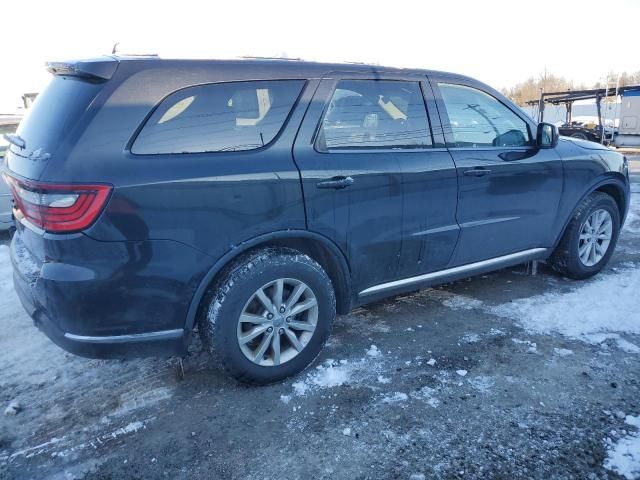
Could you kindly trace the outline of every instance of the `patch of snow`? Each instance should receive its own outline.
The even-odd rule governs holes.
[[[290,402],[291,398],[291,396],[289,395],[282,395],[281,394],[280,399],[283,403],[288,404]]]
[[[14,416],[18,414],[22,409],[21,405],[18,401],[14,400],[9,403],[9,404],[4,411],[5,416],[6,415],[10,415]]]
[[[341,386],[349,381],[351,372],[354,366],[346,362],[336,362],[332,360],[327,360],[323,365],[319,365],[316,369],[308,374],[304,379],[292,384],[295,395],[303,396],[313,390],[319,388],[323,389]]]
[[[559,348],[554,348],[554,355],[556,355],[560,357],[564,357],[569,356],[574,354],[574,352],[573,351],[569,349]]]
[[[640,347],[622,338],[619,334],[615,333],[599,333],[595,334],[588,334],[584,335],[584,339],[593,344],[604,344],[608,340],[613,340],[617,345],[620,349],[628,353],[633,353],[637,354],[640,353]]]
[[[640,323],[638,319],[638,310],[637,293],[640,289],[640,265],[634,264],[632,268],[621,269],[617,272],[603,274],[566,293],[551,292],[527,298],[523,298],[489,309],[492,313],[515,321],[529,332],[541,334],[558,333],[567,337],[593,343],[593,334],[626,332],[640,335]],[[627,348],[634,349],[623,343]]]
[[[638,195],[631,195],[631,201],[630,206],[627,218],[625,224],[623,228],[623,232],[632,234],[633,235],[640,235],[640,201]]]
[[[461,341],[465,342],[466,343],[476,343],[480,341],[480,337],[478,334],[474,333],[467,333],[461,337]]]
[[[351,434],[351,428],[348,427],[343,429],[342,434],[346,436],[350,436]]]
[[[435,397],[436,389],[426,386],[416,392],[411,395],[414,398],[425,401],[429,405],[434,408],[439,407],[440,401]]]
[[[391,395],[387,395],[382,398],[382,402],[388,404],[404,402],[404,401],[408,400],[408,395],[402,392],[396,392]]]
[[[381,375],[380,374],[377,378],[378,383],[387,384],[391,382],[391,379],[387,377],[385,377]]]
[[[461,369],[460,370],[456,370],[456,372],[458,375],[463,377],[467,375],[467,370]]]
[[[640,478],[640,431],[624,436],[614,443],[607,438],[607,456],[604,463],[604,467],[617,473],[627,479],[631,480]],[[629,425],[636,428],[640,428],[640,416],[627,416],[625,421]]]
[[[436,360],[433,358],[431,358],[425,363],[430,366],[434,366],[436,364]]]
[[[452,296],[443,300],[442,304],[447,307],[456,310],[471,310],[477,308],[483,307],[483,302],[477,299],[470,297],[462,295],[452,295]]]
[[[371,357],[377,357],[381,355],[382,354],[376,345],[371,345],[371,346],[366,352],[367,355]]]
[[[476,376],[476,377],[468,379],[469,384],[478,391],[482,393],[488,393],[494,385],[494,381],[490,377],[486,376]]]
[[[136,421],[131,423],[130,423],[124,427],[117,430],[112,433],[110,437],[114,438],[131,433],[134,433],[143,428],[144,428],[144,423],[140,421]]]
[[[527,352],[530,353],[538,353],[537,348],[537,344],[528,340],[521,340],[516,338],[512,338],[512,341],[517,344],[527,345]]]

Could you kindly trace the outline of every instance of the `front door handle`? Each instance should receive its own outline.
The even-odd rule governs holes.
[[[479,177],[487,175],[491,173],[491,170],[483,167],[477,167],[479,168],[474,168],[466,170],[463,172],[465,176],[470,176]]]
[[[324,189],[342,189],[352,185],[354,183],[354,179],[348,175],[347,177],[341,176],[333,177],[330,179],[322,181],[317,184],[317,188]]]

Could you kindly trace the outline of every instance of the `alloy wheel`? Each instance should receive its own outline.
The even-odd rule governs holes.
[[[610,213],[604,209],[599,209],[592,212],[582,226],[580,231],[578,251],[580,260],[585,266],[589,267],[595,265],[600,262],[607,252],[612,239],[613,229],[613,222]]]
[[[245,305],[238,320],[237,333],[238,344],[245,357],[254,363],[263,366],[277,366],[289,361],[298,355],[310,341],[317,326],[318,314],[318,303],[315,295],[310,287],[302,281],[289,278],[280,278],[264,285],[254,292]]]

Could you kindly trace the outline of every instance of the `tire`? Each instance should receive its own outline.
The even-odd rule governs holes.
[[[267,248],[252,252],[242,257],[227,269],[218,283],[214,285],[205,299],[199,319],[199,331],[204,345],[215,361],[226,374],[244,383],[263,385],[279,381],[299,373],[311,365],[322,349],[330,333],[336,313],[335,293],[330,279],[320,265],[310,257],[296,250],[285,248]],[[255,332],[262,331],[266,326],[272,329],[270,340],[268,330],[261,333],[254,339],[244,343]],[[276,297],[281,299],[281,308],[287,310],[282,314],[276,304]],[[296,291],[301,292],[297,301],[290,305]],[[306,308],[300,313],[295,313],[291,308]],[[260,290],[264,293],[267,300],[261,299]],[[263,353],[260,348],[264,343],[267,347]],[[265,301],[274,308],[267,309]],[[278,296],[279,281],[281,294]]]
[[[589,139],[586,134],[579,132],[571,134],[572,139],[573,138],[585,140],[589,140]]]
[[[583,200],[570,221],[559,243],[551,257],[550,262],[553,269],[564,276],[574,279],[586,279],[600,272],[608,262],[616,246],[620,230],[620,215],[618,207],[614,199],[610,196],[601,192],[594,192]],[[605,211],[609,214],[611,221],[611,237],[604,253],[596,262],[593,258],[593,264],[585,263],[580,254],[584,247],[588,247],[580,237],[588,219],[600,211]]]

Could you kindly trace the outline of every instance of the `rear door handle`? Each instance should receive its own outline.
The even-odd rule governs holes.
[[[317,188],[324,189],[342,189],[352,185],[354,183],[354,179],[349,176],[346,177],[342,176],[337,177],[333,177],[330,179],[322,181],[317,184]]]
[[[483,167],[478,167],[480,168],[474,168],[466,170],[463,172],[465,176],[470,176],[479,177],[487,175],[491,173],[491,170]]]

